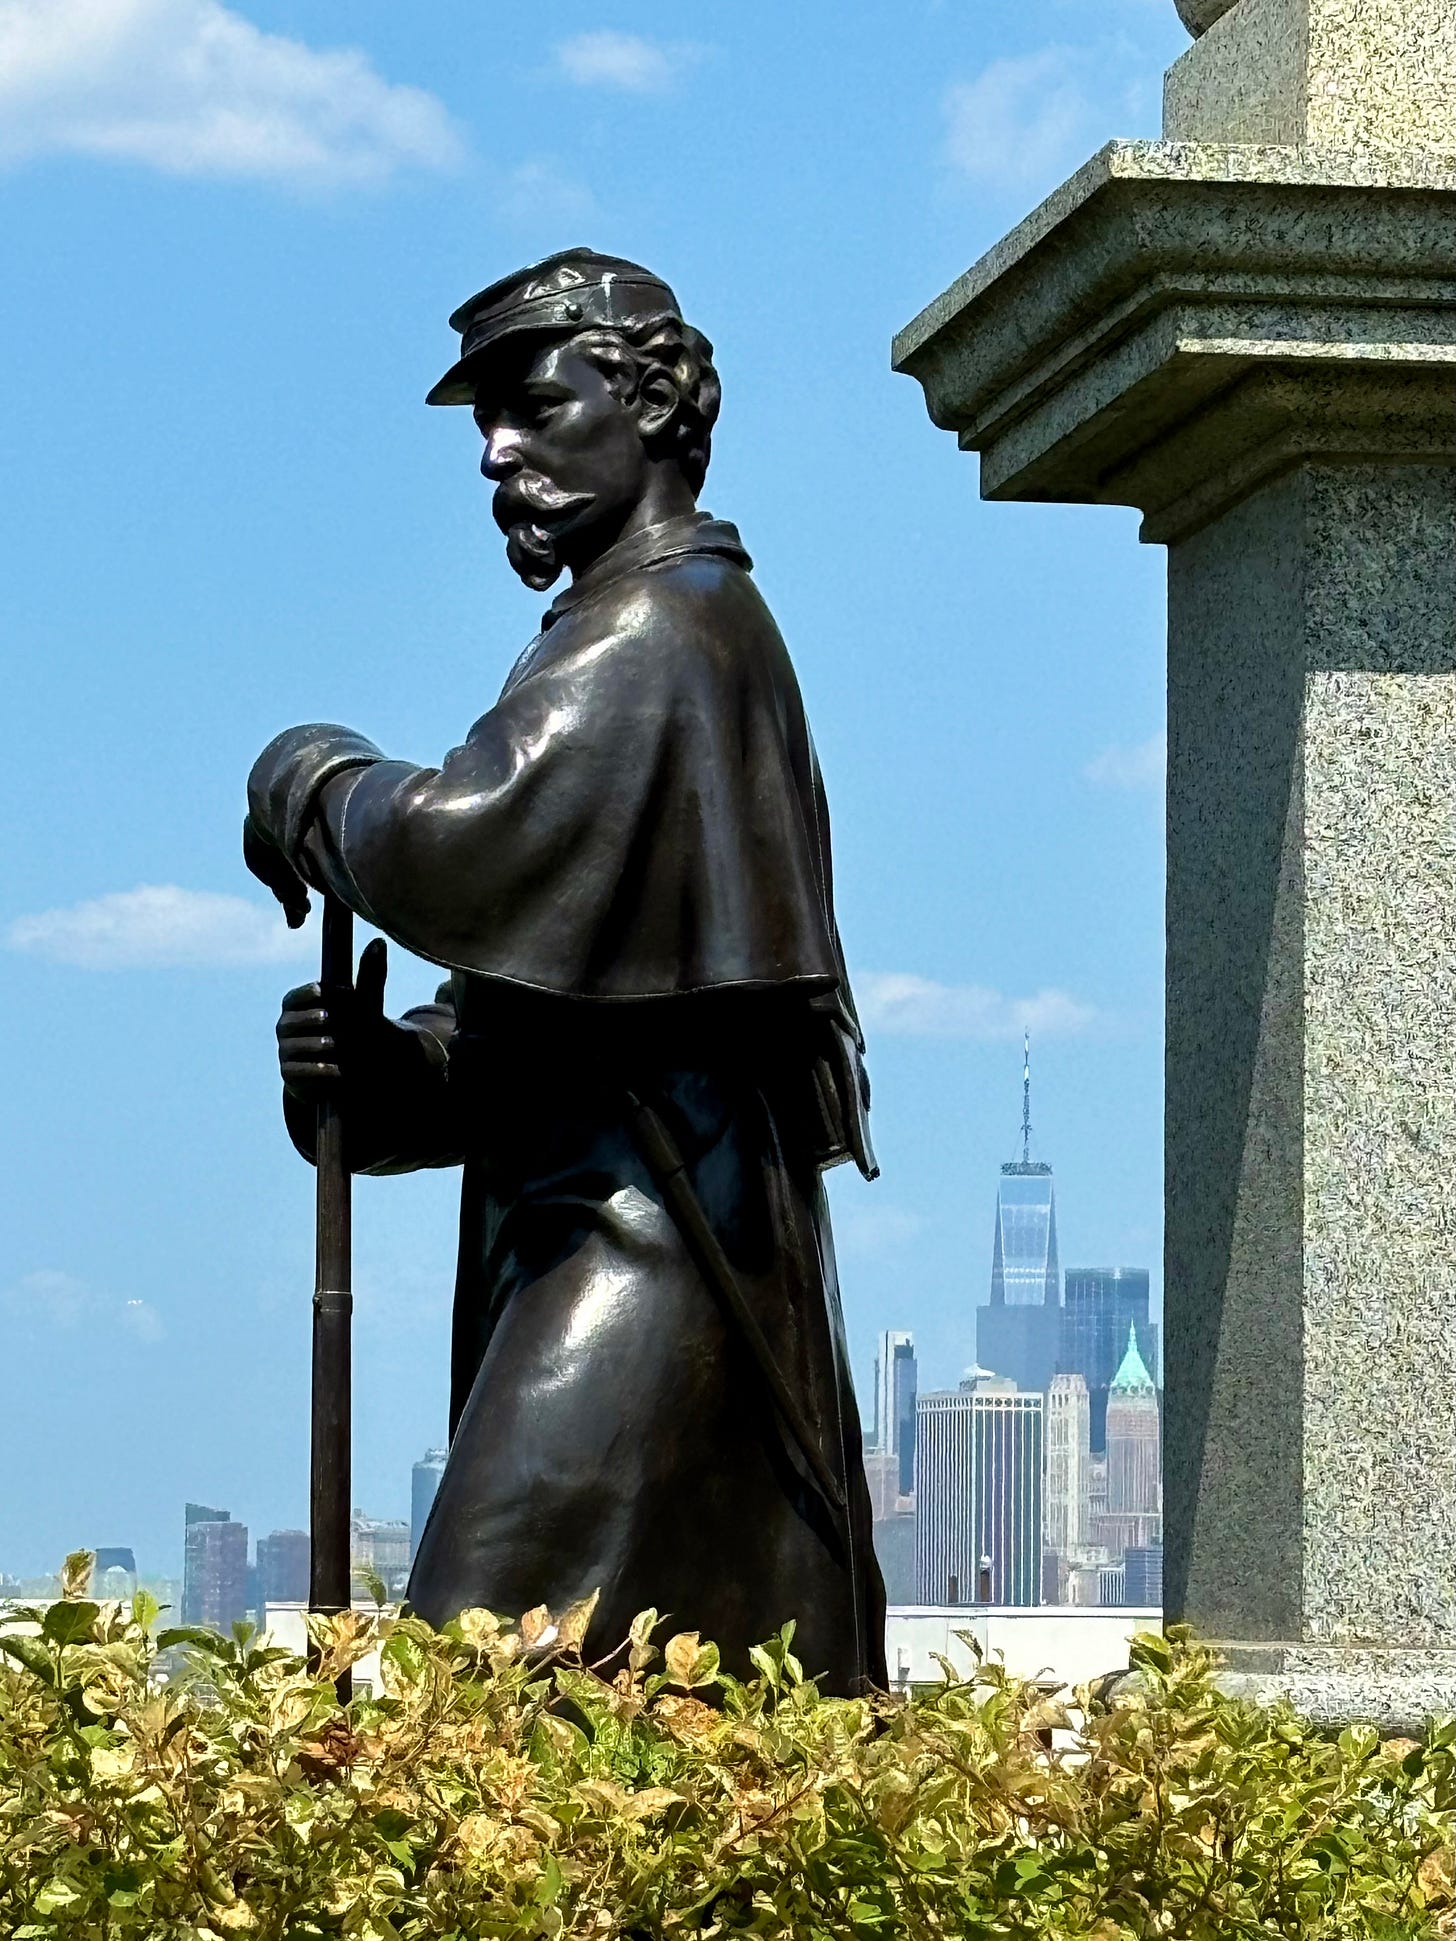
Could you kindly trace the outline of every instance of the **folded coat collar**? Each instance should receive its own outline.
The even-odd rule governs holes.
[[[735,526],[703,511],[667,519],[614,544],[579,578],[556,598],[543,618],[544,631],[583,600],[620,577],[674,557],[695,554],[717,555],[729,558],[747,570],[752,564]]]

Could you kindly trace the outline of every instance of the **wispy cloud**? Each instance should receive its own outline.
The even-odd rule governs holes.
[[[154,1342],[165,1338],[166,1328],[158,1311],[151,1303],[139,1298],[131,1298],[123,1304],[120,1316],[122,1326],[137,1339],[147,1342]]]
[[[974,985],[948,985],[906,972],[860,973],[855,980],[856,995],[864,1025],[883,1034],[990,1041],[1012,1040],[1028,1031],[1038,1037],[1073,1034],[1087,1027],[1096,1017],[1094,1008],[1057,989],[1045,989],[1025,998],[1007,997],[994,989]]]
[[[104,970],[161,967],[235,967],[279,963],[307,956],[315,948],[309,931],[289,931],[278,908],[231,895],[163,885],[145,886],[14,919],[4,934],[9,948],[75,967]]]
[[[1084,778],[1097,785],[1122,790],[1134,791],[1160,789],[1165,782],[1167,766],[1167,739],[1164,731],[1143,742],[1129,745],[1114,745],[1102,751],[1083,767]]]
[[[1025,195],[1046,193],[1112,136],[1133,134],[1147,118],[1153,101],[1136,45],[1115,39],[1089,46],[1051,45],[1027,55],[997,59],[972,78],[954,83],[944,92],[945,158],[955,172],[979,186]]]
[[[668,91],[683,72],[701,56],[701,50],[692,43],[663,43],[635,34],[608,29],[583,32],[558,43],[555,49],[556,71],[574,85],[608,88],[638,94],[659,94]]]
[[[1081,75],[1081,62],[1070,48],[1055,45],[1028,56],[996,59],[972,80],[955,83],[945,92],[946,154],[952,166],[974,182],[1016,189],[1038,189],[1066,173],[1068,167],[1086,156],[1094,111]]]
[[[103,1295],[79,1277],[59,1269],[40,1269],[25,1274],[0,1289],[0,1323],[16,1324],[31,1335],[55,1332],[77,1333],[84,1327],[89,1337],[115,1326],[143,1342],[152,1343],[165,1338],[167,1330],[155,1305],[143,1299],[116,1300]]]
[[[316,49],[288,36],[266,32],[219,0],[0,0],[0,163],[60,151],[141,164],[169,174],[260,178],[323,186],[375,182],[406,166],[449,167],[463,155],[463,140],[439,99],[422,89],[387,82],[357,49]]]
[[[27,1273],[0,1289],[0,1312],[11,1318],[70,1330],[77,1327],[93,1305],[91,1289],[77,1277],[56,1269],[43,1269]]]
[[[538,159],[521,162],[498,179],[494,198],[497,212],[508,223],[542,229],[591,216],[598,206],[590,188],[549,159]]]
[[[838,1250],[852,1257],[875,1257],[893,1253],[909,1244],[923,1231],[924,1223],[918,1214],[889,1202],[883,1202],[877,1197],[864,1204],[852,1203],[836,1211],[834,1226]]]

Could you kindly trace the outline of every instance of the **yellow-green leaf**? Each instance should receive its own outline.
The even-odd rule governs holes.
[[[600,1590],[594,1590],[589,1596],[571,1604],[557,1621],[555,1642],[560,1649],[579,1650],[584,1640],[600,1598]]]
[[[667,1673],[672,1682],[680,1686],[687,1687],[691,1685],[693,1671],[697,1663],[701,1645],[700,1634],[696,1631],[677,1633],[667,1643],[664,1649],[664,1660]]]

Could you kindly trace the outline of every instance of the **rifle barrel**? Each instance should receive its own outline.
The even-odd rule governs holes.
[[[318,1107],[316,1143],[316,1258],[312,1345],[310,1610],[336,1614],[351,1605],[350,1524],[351,1498],[351,1181],[346,1158],[341,1107],[337,1095],[325,1095]],[[321,980],[328,1001],[353,984],[353,915],[348,908],[332,896],[324,896],[322,925]],[[346,1704],[353,1688],[348,1670],[338,1680],[339,1699]]]

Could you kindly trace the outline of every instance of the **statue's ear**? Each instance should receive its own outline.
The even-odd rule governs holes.
[[[639,381],[636,402],[638,425],[644,440],[656,437],[669,427],[679,407],[680,391],[676,379],[665,366],[656,366]]]

